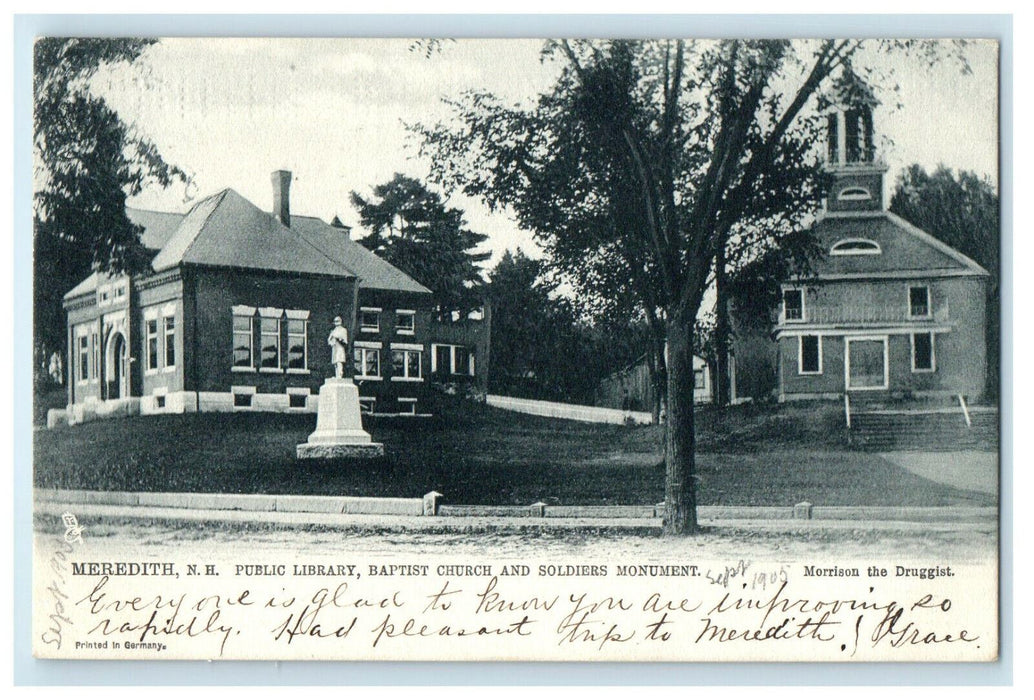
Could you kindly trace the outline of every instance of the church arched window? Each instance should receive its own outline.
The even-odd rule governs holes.
[[[861,201],[871,199],[871,193],[866,188],[855,186],[843,188],[838,194],[838,199],[842,201]]]
[[[843,239],[834,244],[830,251],[830,255],[876,255],[881,254],[882,250],[878,243],[869,239],[855,238]]]

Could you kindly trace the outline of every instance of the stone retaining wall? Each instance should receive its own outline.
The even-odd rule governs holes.
[[[39,503],[58,504],[73,507],[77,504],[106,505],[146,508],[176,508],[196,510],[366,515],[583,519],[610,520],[642,520],[657,519],[663,516],[664,504],[644,505],[552,505],[541,502],[528,505],[452,505],[440,503],[443,495],[432,491],[420,498],[391,498],[289,495],[87,491],[52,489],[35,489],[35,498]],[[934,507],[826,506],[813,506],[807,502],[788,506],[701,506],[697,508],[698,520],[840,520],[863,521],[958,522],[995,521],[998,509],[991,507],[954,506]]]

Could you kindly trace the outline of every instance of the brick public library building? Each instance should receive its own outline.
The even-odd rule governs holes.
[[[95,272],[64,296],[68,322],[68,421],[74,423],[98,416],[213,411],[262,411],[315,412],[318,389],[331,373],[331,349],[327,341],[334,317],[342,316],[352,342],[355,378],[365,412],[423,414],[430,379],[483,384],[488,368],[488,319],[463,319],[454,326],[432,322],[432,292],[349,237],[349,231],[312,217],[291,215],[289,202],[290,172],[273,172],[274,210],[266,213],[230,188],[197,202],[185,215],[127,209],[130,221],[142,227],[141,243],[154,254],[149,274],[111,277]]]

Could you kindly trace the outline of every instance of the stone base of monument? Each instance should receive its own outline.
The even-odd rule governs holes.
[[[297,459],[375,458],[384,456],[384,444],[372,442],[371,435],[362,429],[358,389],[350,379],[329,378],[325,382],[319,392],[316,430],[310,435],[307,442],[296,446]]]

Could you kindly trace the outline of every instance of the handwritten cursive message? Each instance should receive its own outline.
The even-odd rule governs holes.
[[[847,562],[823,567],[738,561],[616,565],[600,562],[404,562],[382,560],[158,562],[84,560],[60,549],[63,586],[50,592],[53,608],[42,645],[54,655],[81,658],[485,659],[660,660],[792,659],[845,660],[991,659],[998,653],[993,596],[972,595],[995,581],[986,569],[938,563],[923,565],[886,563],[871,567]],[[62,644],[73,629],[74,644]]]

